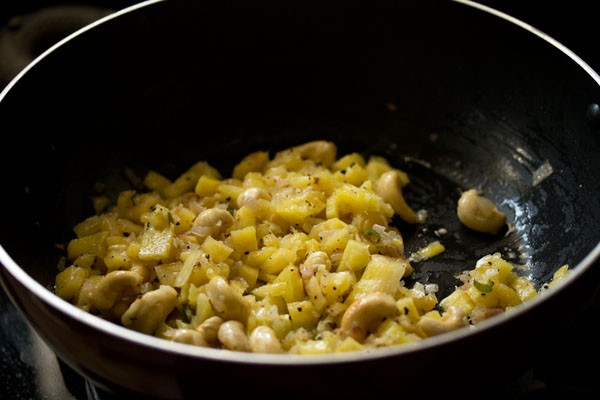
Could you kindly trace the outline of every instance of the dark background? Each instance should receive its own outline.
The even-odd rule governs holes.
[[[548,34],[572,50],[597,71],[600,71],[600,53],[598,49],[598,14],[593,10],[599,1],[593,0],[549,1],[544,0],[482,0],[478,3],[486,5],[513,16],[531,25]],[[45,7],[59,5],[86,5],[117,10],[139,2],[134,0],[14,0],[12,1],[2,1],[0,8],[0,29],[7,26],[12,17],[38,11]],[[55,35],[46,40],[42,45],[59,38],[68,31],[69,25],[66,30],[56,26],[54,30]],[[0,31],[0,40],[7,33]]]
[[[480,394],[480,398],[537,399],[566,398],[570,400],[600,398],[600,378],[597,374],[597,364],[600,357],[600,349],[592,324],[600,318],[600,297],[597,293],[585,310],[573,310],[578,316],[574,324],[554,347],[546,355],[529,367],[520,379],[506,382],[505,388],[490,387],[490,392]],[[51,355],[48,363],[48,352],[31,331],[1,290],[0,292],[0,399],[66,399],[70,397],[80,399],[89,397],[81,380],[69,370],[53,361]],[[597,16],[592,9],[595,1],[576,0],[551,2],[539,0],[481,0],[479,2],[518,18],[554,38],[575,53],[596,71],[600,71],[600,52],[598,48]],[[58,0],[19,0],[15,1],[2,1],[0,7],[0,67],[0,90],[17,71],[5,66],[11,62],[4,46],[14,44],[23,23],[34,24],[38,22],[31,18],[47,7],[81,5],[109,10],[117,10],[137,2],[129,0],[80,1]],[[63,20],[54,18],[42,28],[46,34],[26,54],[32,57],[76,28],[83,20],[66,15]],[[464,382],[457,382],[457,388],[450,388],[449,394],[458,396],[467,389]],[[53,376],[44,378],[40,375],[40,368],[46,368],[44,373]],[[52,379],[53,384],[48,387],[47,379]]]

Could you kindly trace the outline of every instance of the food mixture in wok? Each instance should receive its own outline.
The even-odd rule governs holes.
[[[405,202],[402,192],[410,178],[379,155],[366,159],[356,152],[338,157],[335,143],[316,140],[278,152],[271,157],[267,151],[255,151],[241,160],[227,179],[205,161],[198,162],[173,181],[152,170],[143,178],[144,191],[121,191],[115,206],[88,218],[74,227],[76,237],[68,243],[65,264],[55,279],[55,294],[85,310],[134,330],[181,343],[246,352],[308,354],[361,350],[409,343],[468,326],[505,311],[537,295],[539,291],[527,278],[518,275],[513,265],[497,254],[486,255],[457,278],[457,289],[447,297],[438,300],[436,284],[405,284],[417,262],[445,251],[442,241],[433,242],[415,254],[406,254],[400,230],[390,222],[395,215],[410,224],[422,223],[426,213],[416,212]],[[466,191],[459,202],[457,217],[470,228],[495,235],[505,222],[505,216],[489,201],[474,191]],[[566,264],[555,273],[552,284],[569,271]]]

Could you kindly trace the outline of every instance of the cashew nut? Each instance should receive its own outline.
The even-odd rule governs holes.
[[[340,335],[345,338],[349,336],[360,342],[366,338],[368,333],[376,329],[385,318],[392,317],[398,312],[398,308],[394,299],[391,295],[381,292],[374,292],[365,295],[353,301],[347,309],[342,317]]]
[[[244,324],[238,321],[230,320],[221,324],[218,330],[218,338],[222,345],[231,350],[247,352],[250,351],[250,345],[249,340],[245,332]]]
[[[96,308],[102,312],[107,312],[125,297],[131,297],[136,295],[139,291],[139,286],[141,283],[141,276],[135,272],[118,270],[109,273],[99,281],[95,288],[95,295],[93,298],[93,303]]]
[[[431,317],[424,316],[417,322],[417,326],[420,327],[427,336],[432,336],[448,332],[467,325],[467,323],[464,312],[459,307],[449,307],[442,316],[442,319],[438,319]]]
[[[322,267],[329,271],[331,268],[331,261],[328,254],[322,251],[316,251],[309,254],[305,260],[303,264],[300,265],[300,271],[303,279],[306,280],[310,279],[310,277],[314,276],[319,268]]]
[[[323,166],[328,167],[332,165],[336,158],[337,153],[337,149],[334,143],[332,142],[321,140],[316,140],[291,148],[291,150],[297,152],[301,157],[309,159],[322,164]]]
[[[225,320],[236,320],[245,323],[250,313],[250,306],[248,302],[237,290],[230,286],[226,280],[220,276],[214,276],[206,286],[206,293],[216,313]]]
[[[207,343],[212,344],[216,343],[218,339],[218,330],[220,326],[224,321],[221,317],[217,316],[213,316],[208,318],[199,325],[196,330],[202,334],[204,338]]]
[[[496,205],[489,199],[480,195],[478,191],[473,188],[462,193],[458,201],[457,214],[460,221],[466,226],[476,231],[494,235],[498,233],[504,225],[506,221],[506,215],[498,209]]]
[[[419,221],[417,214],[409,207],[404,198],[402,192],[402,186],[400,178],[396,170],[391,170],[382,174],[377,181],[374,188],[376,193],[385,201],[391,205],[396,214],[405,221],[412,224]]]
[[[226,210],[219,208],[213,208],[202,211],[194,221],[194,225],[191,232],[199,236],[203,239],[209,236],[214,236],[227,230],[233,225],[235,221],[232,215]]]
[[[179,343],[191,344],[196,346],[209,347],[202,333],[192,329],[177,329],[173,335],[172,340]]]
[[[177,292],[172,286],[162,285],[157,289],[147,293],[133,302],[121,318],[122,324],[127,327],[143,333],[153,334],[159,326],[173,310],[177,304]]]
[[[253,209],[257,208],[259,199],[271,200],[271,196],[267,190],[260,188],[253,187],[247,189],[240,194],[237,199],[237,203],[238,207],[247,206]]]
[[[271,328],[267,326],[257,326],[251,333],[249,339],[249,345],[252,352],[261,353],[282,353],[283,349],[281,343],[277,337],[275,331]]]

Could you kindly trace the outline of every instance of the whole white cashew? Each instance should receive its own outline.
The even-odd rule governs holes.
[[[457,210],[457,214],[460,221],[466,226],[476,231],[494,235],[498,233],[504,225],[506,221],[506,215],[498,209],[496,205],[489,199],[480,195],[478,191],[473,188],[462,193],[458,201]]]
[[[374,331],[385,318],[396,316],[398,309],[394,299],[391,295],[381,292],[374,292],[365,295],[353,301],[347,309],[342,317],[340,333],[342,337],[351,337],[360,342],[364,341],[370,331]]]
[[[229,320],[220,325],[218,332],[218,338],[222,345],[230,350],[246,352],[250,351],[250,343],[245,331],[244,324],[235,320]]]
[[[378,179],[375,185],[375,192],[385,201],[391,205],[397,215],[405,221],[412,224],[417,223],[419,219],[416,213],[409,207],[404,198],[402,192],[402,186],[400,178],[396,170],[391,170],[382,174]]]
[[[206,286],[206,293],[217,315],[225,320],[236,320],[245,323],[247,320],[250,313],[250,306],[248,302],[237,290],[230,286],[226,280],[220,276],[214,276]]]
[[[258,326],[253,329],[249,337],[249,344],[251,352],[262,353],[282,353],[283,351],[282,345],[276,335],[275,331],[271,328],[267,326]]]
[[[153,334],[159,326],[175,308],[177,304],[178,293],[173,287],[165,285],[161,285],[158,289],[148,292],[138,299],[134,301],[122,316],[121,321],[124,326],[147,334]]]

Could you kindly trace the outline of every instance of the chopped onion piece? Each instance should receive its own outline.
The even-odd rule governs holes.
[[[548,177],[554,172],[552,166],[548,160],[545,160],[540,167],[537,168],[533,173],[532,178],[532,182],[533,186],[536,186],[541,182]]]

